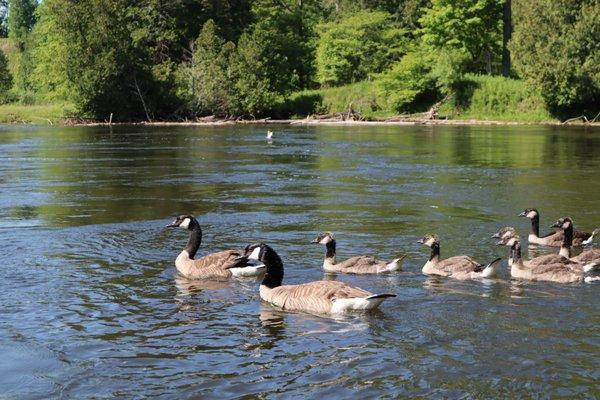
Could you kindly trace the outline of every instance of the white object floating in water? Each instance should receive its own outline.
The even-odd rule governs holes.
[[[273,135],[273,132],[269,130],[267,132],[267,139],[272,139]]]

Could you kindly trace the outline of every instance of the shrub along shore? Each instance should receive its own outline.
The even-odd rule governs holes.
[[[431,124],[559,124],[563,123],[548,111],[542,98],[526,87],[523,81],[504,77],[468,74],[457,86],[458,90],[452,95],[420,112],[400,114],[386,106],[386,99],[378,94],[375,82],[365,81],[339,87],[299,91],[277,104],[266,117],[257,119],[239,118],[221,118],[212,116],[186,119],[126,122],[161,125],[205,125],[235,123],[299,123],[308,124],[331,123],[358,124],[362,123]],[[55,103],[43,105],[28,105],[10,104],[0,105],[0,123],[64,124],[69,125],[89,125],[108,124],[108,120],[83,119],[76,116],[73,106],[66,103]],[[590,125],[592,121],[576,118],[568,123],[586,123]]]

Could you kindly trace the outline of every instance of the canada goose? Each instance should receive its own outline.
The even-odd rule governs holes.
[[[186,246],[177,257],[175,263],[177,269],[184,277],[191,279],[205,279],[222,280],[231,278],[233,276],[248,277],[261,275],[266,269],[264,265],[254,266],[248,264],[248,259],[243,257],[243,251],[239,250],[227,250],[210,254],[198,259],[194,259],[202,239],[202,232],[199,222],[191,215],[180,215],[170,224],[165,227],[177,227],[191,231],[190,232],[189,240]]]
[[[523,265],[527,267],[535,265],[544,265],[556,263],[567,264],[573,268],[577,268],[580,266],[574,261],[572,261],[565,257],[559,254],[547,254],[532,258],[529,260],[522,260]],[[501,244],[511,238],[516,237],[520,242],[520,237],[515,229],[510,227],[501,228],[501,229],[491,237],[502,239],[497,244]],[[513,251],[509,249],[508,266],[511,267],[514,261]]]
[[[513,263],[510,267],[510,272],[512,277],[520,279],[536,281],[548,281],[560,283],[572,283],[585,281],[590,282],[598,279],[591,277],[585,277],[584,272],[580,269],[574,269],[565,264],[559,263],[554,263],[538,265],[533,265],[525,266],[521,257],[521,250],[520,239],[517,237],[506,238],[498,242],[499,245],[505,245],[510,247],[513,259]]]
[[[600,250],[594,249],[584,251],[577,256],[571,257],[571,244],[573,232],[573,225],[572,220],[568,217],[557,220],[552,226],[563,230],[565,239],[561,247],[559,254],[581,265],[584,272],[589,272],[600,268]]]
[[[536,244],[554,247],[560,247],[562,243],[564,234],[562,230],[559,229],[554,232],[542,237],[539,237],[539,223],[540,215],[537,209],[533,208],[528,208],[518,215],[521,217],[525,217],[531,219],[531,232],[528,236],[528,242],[531,244]],[[573,236],[573,246],[579,246],[591,244],[594,237],[600,230],[598,229],[591,233],[575,230]]]
[[[457,279],[465,279],[488,278],[495,276],[499,265],[502,258],[498,258],[487,264],[482,264],[467,256],[454,256],[440,261],[440,238],[435,234],[427,235],[417,242],[431,248],[431,254],[429,259],[421,271],[427,275],[438,275],[445,276]]]
[[[402,265],[405,255],[395,259],[388,263],[376,259],[370,256],[356,256],[340,262],[336,262],[336,244],[335,235],[329,231],[318,235],[311,243],[326,244],[326,253],[323,265],[323,269],[327,272],[335,272],[359,274],[373,274],[378,273],[399,271],[402,269]]]
[[[260,296],[263,300],[283,309],[291,311],[301,311],[316,314],[340,314],[357,311],[368,311],[376,308],[387,298],[397,296],[393,294],[374,294],[359,288],[351,287],[344,283],[336,281],[317,281],[296,285],[282,285],[284,270],[283,262],[276,252],[268,245],[261,243],[247,246],[245,250],[245,258],[262,262],[266,267],[266,273],[260,286]]]

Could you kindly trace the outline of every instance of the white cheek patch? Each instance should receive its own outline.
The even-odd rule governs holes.
[[[259,254],[261,249],[259,245],[258,247],[254,248],[254,249],[250,255],[249,254],[248,259],[259,260]]]
[[[321,244],[329,244],[327,243],[331,242],[331,238],[328,236],[325,237],[318,242]]]
[[[535,217],[538,214],[534,211],[530,211],[526,216],[526,217],[531,219]]]
[[[431,238],[425,242],[425,246],[426,245],[430,247],[432,246],[434,242],[434,238]]]
[[[179,225],[180,228],[187,229],[189,228],[189,225],[191,221],[190,218],[185,218]]]

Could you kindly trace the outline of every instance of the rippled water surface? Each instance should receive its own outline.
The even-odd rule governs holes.
[[[462,282],[428,278],[419,273],[429,253],[414,242],[426,233],[437,232],[442,238],[442,255],[469,254],[482,261],[506,255],[506,249],[495,247],[489,237],[497,228],[511,223],[526,235],[529,224],[515,216],[526,207],[540,208],[542,232],[558,217],[570,215],[578,228],[592,229],[600,224],[600,131],[545,127],[353,127],[237,126],[189,128],[59,128],[0,125],[0,399],[95,398],[361,398],[417,396],[437,398],[528,397],[592,398],[600,396],[600,285],[565,285],[511,281],[504,266],[499,280]],[[284,259],[287,284],[333,278],[376,292],[396,292],[398,297],[385,302],[377,313],[334,319],[279,311],[259,301],[257,281],[246,280],[227,283],[191,282],[177,276],[173,261],[186,242],[186,232],[163,229],[174,215],[187,212],[197,215],[204,229],[203,253],[264,241],[272,245]],[[407,252],[404,272],[386,276],[324,275],[321,269],[324,248],[309,243],[323,229],[337,233],[339,257],[370,253],[387,260]],[[275,131],[273,142],[265,139],[266,129]]]

